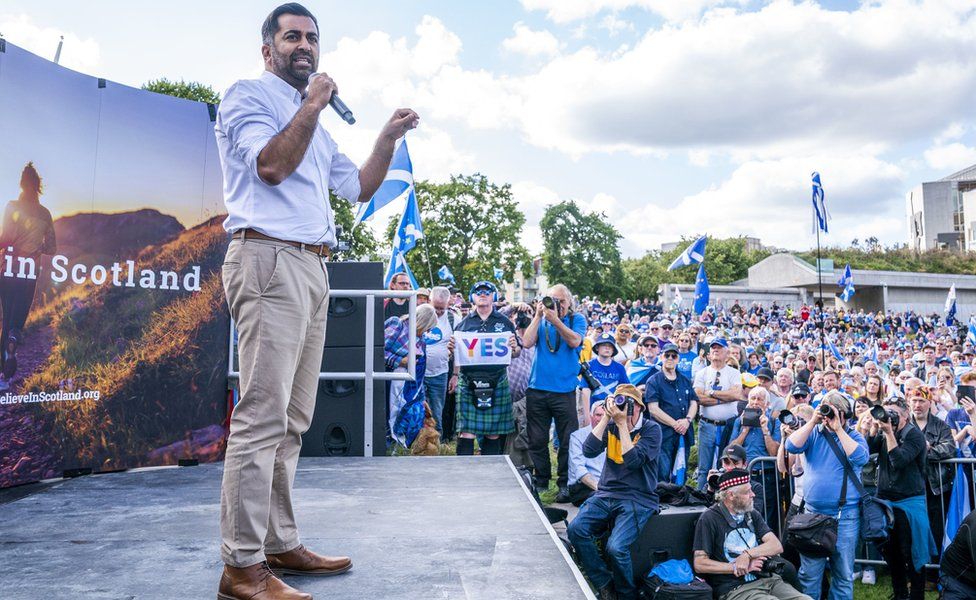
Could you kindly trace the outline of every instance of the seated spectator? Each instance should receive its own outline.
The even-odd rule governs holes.
[[[693,544],[695,572],[703,576],[712,588],[714,596],[723,600],[812,600],[784,581],[780,575],[763,569],[769,559],[782,553],[783,546],[754,506],[749,474],[746,470],[735,469],[721,474],[715,504],[703,513],[696,525]]]
[[[569,459],[569,501],[578,507],[597,490],[606,457],[605,451],[592,458],[588,458],[583,455],[583,444],[593,429],[605,415],[606,409],[605,402],[595,402],[590,407],[590,424],[572,433],[570,438]]]
[[[942,556],[940,567],[941,574],[942,600],[971,600],[976,597],[976,509],[966,516],[956,533],[951,543],[945,550]]]
[[[819,599],[824,570],[830,564],[830,588],[828,596],[830,600],[849,599],[853,597],[853,574],[855,554],[860,532],[860,494],[856,486],[850,483],[845,486],[846,474],[844,465],[838,458],[827,440],[829,435],[846,456],[855,473],[859,473],[869,458],[867,444],[862,435],[847,426],[850,406],[846,397],[835,391],[824,396],[823,403],[830,407],[829,416],[817,409],[809,421],[790,435],[786,442],[787,452],[804,455],[803,499],[798,510],[839,517],[836,547],[829,557],[821,558],[801,555],[800,581],[806,594]],[[846,489],[845,497],[841,498],[841,493]]]
[[[634,579],[630,548],[648,520],[660,510],[657,492],[656,462],[660,447],[661,435],[660,426],[653,420],[644,418],[644,404],[635,386],[624,384],[617,387],[614,398],[606,402],[606,412],[582,445],[584,457],[593,458],[606,451],[606,460],[597,490],[582,506],[568,528],[568,535],[580,558],[584,571],[598,591],[600,598],[634,598],[637,592]],[[596,543],[612,525],[605,549],[610,565],[603,561]]]
[[[735,469],[748,470],[748,464],[746,451],[741,445],[735,444],[729,444],[724,450],[720,459],[720,468],[709,471],[706,492],[713,496],[718,490],[718,482],[721,475],[726,472]],[[751,485],[754,495],[754,503],[759,506],[764,506],[764,502],[765,494],[761,482],[752,478]]]

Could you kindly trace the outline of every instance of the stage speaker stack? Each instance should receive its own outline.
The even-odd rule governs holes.
[[[331,380],[319,380],[314,416],[309,429],[303,436],[301,456],[363,456],[365,407],[364,380]],[[332,294],[329,304],[326,337],[322,368],[322,372],[362,372],[365,365],[365,330],[366,298],[344,298]],[[331,290],[354,289],[383,289],[383,264],[371,262],[328,262],[327,266]],[[373,388],[372,455],[385,456],[385,381],[375,379]],[[374,307],[374,323],[373,350],[374,371],[384,372],[383,298],[377,298]]]

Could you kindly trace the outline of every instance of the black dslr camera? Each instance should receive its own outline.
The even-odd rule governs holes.
[[[880,422],[890,422],[894,429],[898,428],[900,420],[900,416],[898,412],[891,410],[886,410],[882,405],[875,405],[870,408],[870,415],[876,420]]]
[[[611,400],[615,405],[618,410],[626,410],[628,418],[634,415],[635,400],[622,394],[613,396]]]
[[[548,309],[554,309],[556,305],[555,299],[550,296],[544,296],[541,300],[544,307]]]
[[[806,422],[802,419],[798,417],[788,410],[784,409],[779,414],[778,418],[781,424],[791,428],[795,430],[803,426]]]

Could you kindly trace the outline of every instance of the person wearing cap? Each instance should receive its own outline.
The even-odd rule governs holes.
[[[417,300],[417,304],[418,306],[429,303],[430,299],[430,289],[421,287],[416,290]]]
[[[840,461],[827,440],[828,435],[846,456],[858,478],[869,457],[868,445],[862,434],[848,426],[849,402],[843,394],[835,390],[824,397],[823,403],[831,407],[831,416],[826,417],[818,410],[813,413],[813,417],[788,437],[785,443],[786,451],[792,454],[802,454],[804,458],[803,497],[799,510],[838,517],[837,542],[834,550],[828,558],[811,557],[801,554],[800,582],[805,593],[819,598],[824,571],[829,563],[830,571],[830,590],[828,596],[830,600],[849,599],[853,597],[853,578],[855,553],[860,533],[860,507],[861,495],[856,486],[849,482],[844,486],[846,475],[844,464]],[[841,492],[845,494],[841,503]]]
[[[543,302],[539,302],[534,317],[526,329],[523,341],[524,347],[535,347],[536,351],[526,395],[527,422],[530,444],[530,453],[533,458],[535,483],[539,489],[547,489],[552,474],[549,447],[550,426],[555,420],[558,443],[557,486],[561,488],[568,488],[568,450],[570,434],[579,427],[576,394],[580,365],[580,351],[586,329],[586,319],[575,311],[571,292],[565,285],[559,284],[550,288],[548,294],[554,301],[553,308],[547,308]]]
[[[659,345],[657,338],[651,335],[642,335],[638,341],[638,347],[641,355],[627,364],[626,369],[629,378],[629,382],[637,387],[643,393],[647,380],[660,370],[658,357]]]
[[[699,452],[699,462],[697,474],[698,489],[704,489],[709,469],[713,468],[718,457],[730,439],[731,427],[738,413],[737,404],[742,398],[742,385],[739,371],[727,365],[728,343],[724,337],[716,337],[709,343],[709,354],[710,364],[702,369],[695,375],[694,386],[700,407],[698,448]]]
[[[622,383],[615,391],[615,396],[606,402],[606,412],[584,441],[583,454],[590,459],[606,451],[606,459],[597,490],[582,506],[568,528],[568,535],[579,556],[584,571],[602,598],[635,598],[637,593],[634,578],[630,548],[650,518],[660,510],[657,492],[657,462],[661,441],[661,428],[653,419],[644,419],[644,404],[636,387]],[[609,563],[604,562],[597,544],[613,523],[604,547]]]
[[[747,453],[746,460],[747,465],[759,457],[775,457],[781,442],[780,423],[768,405],[769,392],[761,385],[752,389],[749,394],[746,408],[759,410],[759,427],[744,424],[747,414],[745,410],[733,423],[731,437],[731,443],[744,447]],[[764,496],[764,502],[757,506],[770,521],[777,516],[777,494],[775,488],[777,481],[774,461],[763,461],[755,465],[752,469],[753,474],[762,481],[763,489],[768,491]],[[779,531],[778,522],[772,521],[773,530]]]
[[[586,363],[589,373],[595,378],[596,382],[588,382],[586,377],[580,376],[579,383],[583,405],[588,410],[591,404],[603,401],[612,394],[618,384],[630,382],[627,372],[623,365],[613,359],[619,352],[614,336],[605,333],[595,341],[593,348],[596,357]],[[592,388],[592,383],[598,383],[600,387]]]
[[[691,448],[694,444],[694,431],[692,425],[698,411],[698,398],[690,379],[676,369],[680,355],[679,348],[675,344],[669,343],[664,346],[662,354],[663,359],[660,371],[648,379],[644,394],[644,400],[651,417],[661,425],[662,433],[661,449],[658,459],[658,481],[671,482],[672,469],[679,449],[679,440],[684,439],[685,465],[687,463]]]
[[[673,324],[671,320],[665,318],[660,321],[660,331],[658,337],[662,343],[667,343],[673,330]]]
[[[696,524],[693,542],[693,562],[695,572],[703,577],[712,588],[714,596],[723,600],[812,600],[809,596],[800,593],[776,573],[763,573],[763,566],[769,559],[783,553],[783,545],[754,506],[754,494],[750,485],[750,475],[745,469],[733,469],[720,474],[715,503],[703,513]]]
[[[777,393],[774,382],[775,375],[772,369],[765,367],[761,367],[755,375],[759,381],[759,386],[766,390],[767,394],[767,403],[769,408],[773,413],[773,420],[786,406],[786,399]]]
[[[483,437],[481,455],[501,455],[505,444],[505,436],[515,431],[511,396],[506,364],[460,366],[455,362],[454,375],[458,376],[456,389],[455,428],[458,434],[457,455],[473,455],[475,437]],[[474,284],[471,289],[470,298],[474,304],[474,309],[456,325],[455,332],[474,333],[510,334],[507,343],[513,358],[519,356],[521,348],[516,341],[514,323],[492,305],[498,290],[491,281],[482,281]],[[475,390],[493,389],[487,397],[482,397]]]
[[[606,411],[606,403],[603,401],[590,404],[589,422],[586,426],[574,432],[570,438],[569,461],[569,497],[568,501],[578,507],[598,489],[598,485],[606,458],[605,451],[592,458],[588,458],[583,455],[583,444],[593,429],[603,417]]]
[[[809,404],[810,400],[810,389],[805,383],[796,383],[790,391],[790,397],[786,408],[791,411],[798,405]]]

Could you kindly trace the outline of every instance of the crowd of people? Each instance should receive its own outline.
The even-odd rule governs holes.
[[[602,598],[631,598],[638,594],[629,549],[649,519],[660,511],[658,483],[688,484],[715,502],[701,517],[695,533],[693,566],[721,598],[852,598],[854,579],[875,583],[874,569],[856,567],[855,559],[884,559],[896,599],[925,597],[926,565],[942,559],[940,584],[945,598],[976,598],[972,553],[971,514],[947,551],[942,551],[946,513],[956,469],[942,460],[976,453],[976,351],[963,330],[946,325],[940,316],[903,312],[870,312],[756,304],[709,307],[701,316],[676,307],[668,311],[648,300],[606,302],[575,298],[565,285],[557,285],[532,303],[506,303],[491,281],[476,283],[465,298],[444,287],[418,290],[417,333],[417,383],[392,386],[389,405],[390,443],[409,446],[420,428],[426,406],[446,441],[456,436],[458,454],[506,454],[531,469],[537,489],[546,490],[555,475],[556,502],[571,502],[580,507],[567,532],[584,571]],[[454,360],[454,332],[508,333],[509,365],[457,365]],[[391,299],[386,306],[388,367],[406,367],[406,303]],[[791,524],[828,518],[837,540],[820,554],[791,546]],[[868,496],[892,508],[890,533],[876,544],[864,544],[862,510]],[[773,566],[783,552],[798,568],[797,577],[785,577]],[[390,287],[410,290],[406,276],[398,275]],[[555,473],[550,462],[551,446],[557,455]]]

